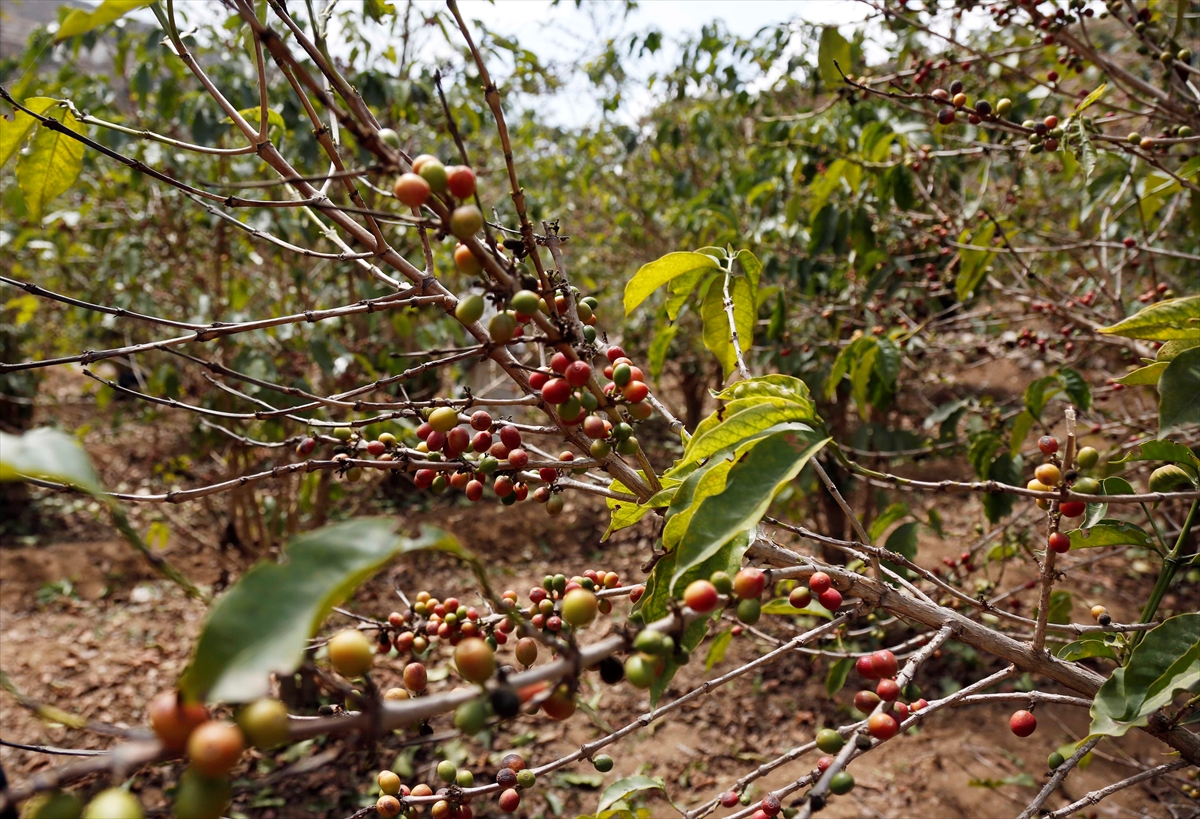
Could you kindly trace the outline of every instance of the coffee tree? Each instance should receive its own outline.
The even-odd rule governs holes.
[[[852,42],[835,28],[784,25],[744,42],[707,28],[660,80],[668,92],[638,134],[605,120],[547,143],[535,116],[511,124],[492,64],[505,52],[506,86],[534,97],[557,80],[532,54],[466,22],[453,0],[434,14],[464,59],[460,69],[431,73],[412,57],[429,28],[375,0],[356,10],[231,0],[191,30],[173,2],[106,2],[35,35],[23,75],[0,89],[7,106],[0,157],[18,181],[6,189],[17,329],[50,303],[63,307],[21,342],[39,353],[0,364],[0,378],[71,365],[104,386],[102,411],[183,413],[201,420],[197,447],[235,447],[231,474],[211,483],[151,493],[107,492],[70,438],[47,429],[3,438],[3,479],[99,498],[123,535],[164,575],[200,599],[208,594],[152,550],[125,507],[227,497],[244,538],[266,552],[283,539],[282,559],[260,561],[214,601],[186,673],[146,706],[149,731],[129,731],[112,750],[9,784],[1,799],[36,816],[141,817],[140,799],[118,783],[145,765],[181,759],[170,810],[195,819],[225,815],[244,759],[317,737],[472,739],[525,712],[567,721],[595,681],[649,691],[650,711],[560,757],[510,753],[492,770],[441,760],[417,777],[372,771],[377,801],[353,815],[460,817],[529,811],[547,773],[586,762],[606,775],[623,739],[797,650],[830,657],[829,696],[852,684],[857,720],[833,726],[679,809],[684,816],[808,816],[854,791],[857,759],[950,708],[1008,702],[1015,736],[1035,735],[1039,709],[1089,708],[1089,736],[1050,754],[1045,784],[1020,815],[1068,816],[1122,789],[1158,778],[1194,799],[1200,616],[1195,610],[1200,364],[1200,141],[1194,18],[1183,4],[869,4],[873,22]],[[488,516],[533,500],[554,517],[576,499],[603,498],[613,533],[635,526],[654,532],[641,577],[550,562],[540,586],[497,590],[487,564],[495,544],[466,544],[393,515],[321,524],[356,485],[479,504]],[[28,71],[47,47],[74,54],[133,6],[149,6],[160,29],[117,36],[116,62],[134,70],[137,116],[122,111],[104,85],[65,66],[53,82]],[[1072,622],[1070,580],[1101,555],[1138,551],[1158,574],[1135,622],[1119,623],[1095,600],[1091,622]],[[444,552],[468,566],[475,581],[461,590],[398,589],[398,610],[363,614],[340,607],[364,580],[415,551]],[[1168,760],[1051,810],[1059,785],[1095,747],[1137,729],[1161,741]],[[952,640],[997,659],[1001,668],[940,697],[920,689],[921,665]],[[939,502],[980,496],[979,539],[937,566],[918,556],[918,532],[946,534]],[[639,773],[607,784],[594,816],[632,816],[667,783]],[[1016,365],[1024,384],[1015,402],[966,387],[954,373]],[[614,108],[628,79],[611,44],[590,76]],[[775,647],[721,675],[711,670],[743,634]],[[812,762],[806,774],[758,797],[756,781],[801,758]],[[284,705],[300,679],[326,695],[319,710]],[[685,691],[672,681],[703,650],[706,681]],[[70,220],[47,209],[60,196],[90,199]],[[867,31],[887,42],[887,61],[868,61]],[[376,683],[380,664],[402,668],[403,687]],[[87,256],[103,274],[81,281],[71,263]],[[384,32],[393,73],[371,68]],[[114,787],[70,788],[101,773]],[[656,50],[659,40],[639,35],[628,49]],[[908,468],[936,457],[937,476]],[[1032,691],[1001,685],[1027,673]]]

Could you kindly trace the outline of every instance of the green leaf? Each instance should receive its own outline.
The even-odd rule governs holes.
[[[840,351],[825,382],[825,397],[831,401],[836,395],[841,381],[847,374],[851,373],[855,364],[870,350],[876,349],[879,341],[873,336],[863,336],[853,341]]]
[[[364,5],[364,11],[374,22],[381,22],[384,17],[396,14],[395,8],[393,4],[384,0],[365,0]]]
[[[685,274],[695,274],[699,271],[720,269],[719,265],[713,257],[706,254],[693,252],[673,252],[642,266],[626,285],[624,293],[624,308],[627,316],[658,288]]]
[[[1085,127],[1081,118],[1077,123],[1076,134],[1079,145],[1077,157],[1085,172],[1085,181],[1089,179],[1095,168],[1097,161],[1097,152]]]
[[[1124,458],[1110,461],[1109,464],[1118,465],[1140,461],[1164,461],[1200,469],[1200,459],[1189,447],[1166,440],[1144,441],[1135,452],[1130,452]]]
[[[1064,367],[1059,369],[1057,376],[1058,380],[1064,391],[1078,408],[1086,411],[1090,408],[1092,399],[1090,388],[1083,376],[1073,369]]]
[[[1024,442],[1037,420],[1028,410],[1023,410],[1013,421],[1009,451],[1012,455],[1016,455],[1020,452]]]
[[[728,648],[732,640],[732,628],[727,628],[715,637],[711,643],[705,661],[705,671],[711,671],[713,667],[723,661]]]
[[[724,290],[719,279],[710,287],[702,305],[701,312],[704,327],[703,340],[706,347],[721,362],[726,380],[737,368],[737,356],[733,345],[729,318],[724,305]],[[753,334],[757,313],[754,295],[749,280],[740,277],[727,280],[739,345],[744,357],[748,354],[753,342]]]
[[[1025,399],[1026,410],[1036,418],[1040,418],[1042,412],[1049,399],[1060,390],[1061,386],[1060,382],[1052,376],[1046,376],[1030,383],[1026,390]]]
[[[25,478],[34,478],[70,484],[93,494],[98,494],[101,490],[100,484],[86,454],[76,439],[60,431],[47,428],[38,428],[17,436],[0,431],[0,482],[19,481]]]
[[[1126,521],[1111,519],[1104,519],[1089,529],[1076,529],[1066,533],[1070,536],[1072,550],[1077,549],[1121,545],[1132,545],[1153,548],[1153,540],[1141,527]]]
[[[1118,661],[1120,660],[1113,648],[1102,640],[1091,638],[1085,638],[1069,643],[1058,651],[1057,655],[1060,659],[1072,662],[1087,658],[1102,657]]]
[[[803,608],[797,608],[791,605],[788,598],[776,598],[763,604],[761,609],[762,614],[782,616],[804,616],[817,617],[829,620],[833,617],[832,613],[815,601]]]
[[[604,811],[635,793],[650,790],[665,790],[664,781],[658,777],[653,778],[642,775],[635,775],[618,780],[607,787],[602,793],[596,813],[599,814]]]
[[[71,187],[81,170],[84,148],[81,142],[57,131],[42,125],[34,135],[29,152],[18,156],[16,172],[17,180],[31,214],[36,219],[40,219],[45,205]],[[62,126],[76,133],[81,133],[80,124],[71,111],[64,111],[61,120]]]
[[[671,281],[668,285],[668,291],[669,295],[664,305],[665,312],[671,321],[675,321],[684,305],[699,284],[702,294],[706,293],[711,284],[721,273],[713,273],[712,268],[699,268],[693,271],[681,275]]]
[[[960,249],[959,254],[960,262],[959,271],[956,281],[956,296],[961,303],[969,300],[985,276],[987,267],[995,253],[986,249]],[[990,221],[974,234],[964,230],[959,237],[959,244],[970,244],[984,248],[989,248],[995,232],[995,223]]]
[[[1077,105],[1075,111],[1078,113],[1083,111],[1089,107],[1103,96],[1107,88],[1107,83],[1103,83],[1089,94],[1081,101]]]
[[[1019,456],[1014,456],[1010,453],[1006,452],[994,458],[988,470],[987,479],[1009,484],[1017,484],[1021,482],[1021,474],[1023,459]],[[1005,493],[988,493],[983,496],[982,501],[986,516],[990,522],[995,523],[1012,512],[1015,502],[1016,496]]]
[[[650,377],[657,381],[661,375],[671,343],[679,330],[679,325],[670,324],[658,327],[648,352],[648,358]]]
[[[762,399],[735,413],[719,423],[698,428],[688,445],[682,458],[666,474],[675,476],[688,467],[714,455],[719,452],[739,446],[744,442],[759,438],[769,430],[781,431],[812,432],[811,428],[802,421],[807,420],[805,410],[802,406],[778,399]]]
[[[781,291],[776,299],[774,308],[772,309],[767,332],[767,338],[771,341],[777,341],[781,339],[786,326],[786,319],[787,313],[784,293]]]
[[[1073,599],[1070,591],[1060,590],[1055,590],[1051,594],[1048,606],[1047,622],[1054,624],[1066,624],[1071,622],[1070,616],[1073,605]]]
[[[1170,362],[1160,361],[1135,370],[1118,379],[1117,382],[1126,386],[1154,386],[1158,384],[1162,373]]]
[[[1170,299],[1150,305],[1115,325],[1099,328],[1099,332],[1123,337],[1165,341],[1175,339],[1195,339],[1200,331],[1200,295]]]
[[[910,514],[909,506],[901,502],[895,502],[888,506],[872,523],[868,531],[868,535],[873,543],[893,524]]]
[[[20,110],[14,110],[12,121],[0,116],[0,169],[21,149],[30,133],[39,122],[35,117]],[[38,114],[42,115],[60,101],[47,97],[34,97],[23,101],[24,106]]]
[[[601,538],[602,542],[606,540],[615,532],[638,523],[644,516],[656,508],[663,508],[669,505],[681,481],[664,477],[661,481],[663,488],[643,504],[611,498],[606,499],[611,516],[609,527]],[[613,480],[608,488],[613,491],[628,494],[630,490],[618,481]]]
[[[828,26],[822,29],[818,50],[818,72],[822,82],[827,86],[832,87],[842,84],[842,79],[837,66],[841,67],[841,72],[848,74],[852,73],[851,64],[851,47],[849,42],[841,35],[836,27]]]
[[[1200,613],[1187,613],[1170,618],[1148,632],[1133,651],[1126,666],[1115,670],[1112,675],[1099,689],[1091,707],[1092,722],[1089,735],[1123,736],[1131,727],[1147,725],[1149,715],[1171,702],[1177,691],[1191,689],[1200,684]]]
[[[916,205],[916,197],[912,173],[907,166],[901,164],[896,166],[886,173],[885,177],[889,178],[892,197],[896,206],[903,210],[910,210]]]
[[[1200,425],[1200,347],[1185,350],[1176,356],[1163,371],[1158,386],[1160,395],[1159,416],[1159,437],[1163,436],[1173,429],[1189,425]],[[1200,332],[1199,324],[1193,332]]]
[[[1112,476],[1101,481],[1101,494],[1108,495],[1137,494],[1129,482],[1120,477]],[[1083,522],[1079,528],[1084,529],[1089,529],[1097,524],[1105,518],[1108,508],[1108,503],[1087,503]]]
[[[876,343],[865,348],[861,356],[856,359],[852,364],[850,372],[851,388],[851,395],[859,415],[864,421],[868,419],[871,406],[867,394],[870,378],[875,368],[875,363],[880,351],[880,346]]]
[[[734,256],[744,272],[751,282],[753,291],[757,291],[761,275],[762,265],[758,258],[749,249],[741,249]]]
[[[91,13],[81,9],[73,10],[66,18],[55,35],[55,42],[60,42],[71,37],[86,33],[115,21],[133,10],[151,5],[156,0],[105,0]]]
[[[831,699],[844,687],[850,671],[855,665],[855,659],[844,657],[831,664],[825,680],[825,687],[828,695]]]
[[[1196,347],[1200,347],[1200,335],[1194,338],[1184,339],[1174,339],[1166,342],[1159,348],[1154,359],[1158,362],[1168,362],[1172,360],[1185,350]],[[1196,158],[1200,161],[1200,155]]]
[[[750,444],[748,453],[743,446],[735,451],[735,464],[729,471],[721,492],[701,500],[691,517],[677,547],[677,562],[669,588],[673,593],[677,583],[687,571],[713,557],[727,542],[756,526],[766,512],[777,491],[794,478],[808,461],[830,440],[809,430],[780,432]]]
[[[814,221],[831,196],[840,186],[844,174],[851,165],[845,160],[838,159],[829,164],[825,171],[816,178],[810,186],[809,208]]]
[[[332,608],[353,593],[360,584],[402,554],[420,550],[439,550],[471,559],[452,537],[433,529],[426,529],[416,540],[396,533],[396,520],[384,518],[364,518],[327,526],[292,539],[286,551],[284,563],[261,562],[250,570],[212,607],[191,663],[180,681],[180,689],[188,696],[209,701],[246,702],[268,694],[270,673],[292,673],[303,661],[307,639],[314,635]]]

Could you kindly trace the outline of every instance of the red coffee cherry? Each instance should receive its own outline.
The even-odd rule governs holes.
[[[739,794],[733,790],[722,793],[719,799],[721,805],[726,808],[732,808],[738,805],[740,800]]]
[[[834,761],[832,757],[826,756],[818,758],[817,765],[817,769],[822,773],[828,770]]]
[[[529,460],[529,455],[525,450],[518,448],[514,448],[509,451],[507,460],[510,466],[514,468],[521,469],[525,468],[528,464]]]
[[[1035,716],[1030,712],[1026,710],[1019,710],[1010,717],[1010,728],[1015,735],[1022,738],[1032,735],[1036,729],[1037,723]]]
[[[556,721],[563,721],[572,716],[576,709],[576,700],[566,685],[561,685],[542,703],[542,709],[547,716]]]
[[[766,579],[764,573],[755,568],[744,568],[736,574],[733,583],[734,592],[739,599],[756,599],[761,596],[765,588]]]
[[[829,575],[823,572],[815,572],[809,579],[809,587],[812,593],[819,594],[829,589],[832,585],[832,581]]]
[[[760,804],[760,810],[768,817],[776,817],[782,810],[782,805],[780,799],[773,794],[768,794]]]
[[[879,713],[871,716],[868,721],[868,730],[871,735],[877,739],[882,740],[888,740],[895,736],[898,731],[899,727],[898,723],[892,715],[885,713]]]
[[[859,674],[865,678],[871,680],[875,680],[879,679],[879,675],[875,672],[871,655],[860,657],[856,660],[856,669]]]
[[[551,404],[557,405],[565,403],[570,399],[572,391],[570,384],[564,379],[556,378],[547,382],[541,389],[541,394],[544,400]]]
[[[1068,501],[1060,503],[1059,510],[1063,517],[1072,518],[1078,517],[1084,514],[1087,505],[1081,501]]]
[[[410,691],[419,692],[424,691],[427,685],[428,676],[425,667],[420,663],[414,662],[409,664],[404,668],[403,675],[403,680],[405,685]]]
[[[878,678],[883,679],[895,677],[898,672],[898,663],[894,654],[889,650],[880,650],[871,655],[871,660],[872,666]]]
[[[510,788],[501,793],[498,803],[501,810],[507,813],[513,813],[519,808],[520,802],[520,793],[516,789]]]
[[[640,381],[630,381],[622,390],[624,397],[630,402],[635,404],[643,401],[648,395],[649,390],[646,384]]]
[[[692,581],[684,591],[684,601],[692,609],[700,614],[707,614],[717,607],[719,600],[719,596],[716,588],[710,581],[703,579]]]
[[[884,679],[879,682],[876,689],[879,698],[886,702],[894,702],[899,698],[900,692],[900,688],[897,682],[892,679]]]
[[[625,357],[625,352],[618,346],[610,346],[606,352],[606,357],[610,363],[615,362],[617,359]]]
[[[901,720],[906,719],[909,715],[909,707],[903,703],[894,703],[893,709],[898,719]]]
[[[529,383],[532,389],[540,391],[550,379],[549,374],[541,371],[530,372],[528,377]]]
[[[577,387],[582,387],[587,383],[591,376],[591,369],[590,365],[583,361],[573,361],[566,369],[564,373],[564,377],[570,385]]]
[[[837,611],[841,606],[843,602],[843,595],[836,589],[830,588],[818,595],[818,602],[824,607],[832,612]]]
[[[1053,532],[1048,539],[1048,547],[1053,551],[1060,554],[1069,552],[1071,544],[1070,537],[1062,532]]]
[[[455,166],[446,167],[447,181],[447,186],[451,194],[460,200],[469,197],[474,193],[476,184],[475,174],[469,166]]]
[[[492,423],[492,418],[488,412],[481,410],[472,414],[470,420],[470,426],[475,430],[481,432],[490,430]]]
[[[405,173],[398,178],[394,185],[393,192],[397,199],[403,204],[411,208],[418,208],[425,204],[431,194],[431,188],[428,182],[416,173]]]
[[[520,431],[515,427],[508,425],[503,427],[499,431],[499,436],[502,443],[510,450],[520,448],[522,444]]]
[[[1059,442],[1055,437],[1047,435],[1041,437],[1038,442],[1039,448],[1043,454],[1050,455],[1056,453],[1059,447]]]

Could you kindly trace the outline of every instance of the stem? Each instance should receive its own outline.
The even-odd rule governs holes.
[[[1193,502],[1174,546],[1164,559],[1159,576],[1139,619],[1139,623],[1147,623],[1154,619],[1158,608],[1177,571],[1180,562],[1179,555],[1195,520],[1200,504],[1200,500]],[[1138,632],[1133,636],[1132,641],[1135,647],[1139,643],[1144,632]]]

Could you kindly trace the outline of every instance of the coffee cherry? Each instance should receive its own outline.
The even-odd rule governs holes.
[[[832,585],[832,581],[829,575],[824,572],[815,572],[809,579],[809,588],[813,594],[819,594],[829,589]]]
[[[1035,716],[1030,712],[1026,710],[1019,710],[1010,717],[1010,728],[1015,735],[1022,738],[1032,735],[1036,729],[1037,723]]]
[[[1101,491],[1102,487],[1099,481],[1094,478],[1078,478],[1072,486],[1072,491],[1081,494],[1097,494]]]
[[[1039,449],[1044,453],[1042,454],[1050,455],[1056,453],[1059,447],[1059,443],[1057,439],[1052,436],[1047,435],[1041,437],[1038,442]]]
[[[377,782],[384,795],[395,795],[400,793],[401,783],[400,777],[392,771],[388,770],[384,770],[379,773],[377,777]]]
[[[209,716],[206,708],[200,703],[184,703],[179,692],[167,691],[156,696],[148,705],[147,713],[151,726],[164,748],[176,754],[180,753],[186,748],[188,738],[195,728],[208,721]]]
[[[627,659],[624,666],[625,676],[633,687],[643,690],[648,690],[653,684],[656,674],[654,660],[641,654],[634,654]]]
[[[645,383],[637,380],[632,380],[621,390],[626,400],[633,404],[641,403],[648,396],[649,390]]]
[[[546,501],[546,511],[549,516],[557,516],[563,511],[565,504],[563,497],[559,494],[554,494]]]
[[[925,699],[921,698],[913,702],[910,707],[912,711],[916,712],[927,708],[929,704]]]
[[[844,747],[845,741],[841,734],[835,730],[827,728],[819,730],[816,736],[816,744],[819,750],[828,754],[837,754]]]
[[[718,606],[719,598],[716,587],[709,580],[699,579],[689,584],[684,593],[684,602],[692,609],[700,614],[706,614],[712,611]]]
[[[272,748],[285,742],[289,735],[289,720],[286,706],[278,700],[270,698],[263,698],[246,706],[238,716],[238,724],[249,743],[256,747],[264,749]]]
[[[884,649],[876,652],[871,655],[871,663],[874,671],[879,679],[894,678],[898,672],[898,662],[894,654],[889,650]]]
[[[844,795],[852,790],[855,784],[855,780],[851,774],[845,771],[839,771],[831,778],[829,788],[831,792],[837,795]]]
[[[761,616],[761,603],[756,599],[742,599],[737,606],[737,617],[739,621],[748,625],[753,625],[757,623]]]
[[[1070,550],[1071,542],[1069,536],[1061,532],[1052,532],[1048,539],[1048,548],[1057,553],[1062,554]]]
[[[443,782],[450,783],[456,780],[457,772],[457,768],[455,764],[448,760],[442,760],[437,766],[436,771],[437,775]]]
[[[510,312],[500,312],[493,316],[488,322],[488,331],[492,341],[498,344],[504,344],[512,340],[516,336],[517,324],[515,317]]]
[[[564,373],[565,380],[572,386],[577,387],[581,387],[587,384],[591,376],[591,369],[590,365],[583,361],[574,361],[568,365]]]
[[[598,600],[594,593],[582,588],[578,588],[566,593],[562,603],[562,617],[568,623],[578,628],[590,624],[596,617],[598,606]]]
[[[375,655],[369,639],[359,629],[347,628],[333,636],[327,646],[329,659],[339,674],[349,678],[361,676],[371,669]]]
[[[876,692],[880,699],[886,702],[894,702],[900,697],[900,688],[897,682],[892,679],[883,679],[877,685]]]
[[[880,697],[874,692],[862,690],[856,693],[854,699],[854,707],[859,711],[865,714],[869,714],[877,706],[880,701]]]
[[[413,787],[410,793],[411,796],[418,797],[430,796],[434,795],[431,787],[423,783],[421,783]]]
[[[831,588],[817,595],[818,601],[823,607],[832,612],[837,611],[841,606],[843,602],[843,595],[836,589]]]
[[[1090,612],[1094,619],[1099,620],[1103,616],[1107,614],[1107,608],[1101,605],[1096,605],[1091,608]]]
[[[232,787],[227,779],[206,777],[189,768],[180,778],[179,785],[175,793],[171,812],[181,819],[220,819],[232,798]]]
[[[1081,501],[1069,501],[1060,503],[1059,510],[1063,517],[1072,518],[1078,517],[1084,514],[1087,505]]]
[[[531,666],[536,662],[538,655],[538,643],[534,638],[528,637],[522,637],[517,643],[515,647],[515,653],[517,661],[523,666],[527,667]]]
[[[194,730],[188,740],[188,755],[194,769],[203,776],[212,777],[223,777],[237,764],[245,747],[243,735],[237,727],[231,723],[216,721],[208,721]]]
[[[560,685],[555,690],[542,704],[542,709],[547,716],[556,721],[563,721],[569,718],[575,712],[577,705],[575,698],[566,685]]]
[[[469,682],[482,683],[488,680],[495,672],[495,663],[494,650],[483,640],[479,638],[465,638],[455,649],[454,661],[460,675]]]
[[[768,794],[760,804],[760,811],[768,817],[776,817],[782,810],[782,805],[780,799],[773,794]]]
[[[517,772],[518,787],[522,789],[529,789],[535,786],[537,777],[533,770],[525,769]]]
[[[484,312],[485,304],[483,297],[478,294],[471,294],[461,298],[455,310],[455,315],[458,320],[464,324],[470,324],[480,320]]]
[[[991,104],[986,100],[978,100],[975,105],[975,110],[978,115],[983,116],[988,116],[992,110]]]
[[[456,247],[454,253],[454,260],[456,268],[465,275],[472,276],[476,275],[482,271],[483,267],[481,263],[468,246],[460,243]]]
[[[833,763],[833,758],[828,756],[821,756],[817,762],[817,768],[819,772],[824,773]]]
[[[879,713],[871,716],[868,721],[868,731],[873,737],[882,741],[890,739],[896,735],[899,726],[897,721],[891,714],[883,713]]]
[[[498,801],[499,806],[502,811],[508,813],[513,813],[520,807],[520,792],[511,788],[502,792]]]
[[[300,442],[296,448],[296,454],[301,457],[306,457],[314,451],[317,443],[315,439],[310,437],[307,437]]]
[[[860,657],[856,660],[856,670],[860,675],[869,680],[875,680],[879,679],[879,674],[875,671],[871,655]]]
[[[395,795],[389,794],[385,794],[377,800],[375,807],[379,815],[388,819],[399,816],[402,809],[402,805]]]
[[[417,662],[413,662],[406,665],[403,672],[403,680],[406,687],[411,691],[418,693],[424,691],[427,685],[428,677],[427,671],[423,664]]]
[[[456,208],[450,216],[450,231],[456,237],[464,240],[473,236],[483,227],[484,220],[482,212],[474,204],[466,204]]]
[[[1091,469],[1098,463],[1099,457],[1099,453],[1095,448],[1088,446],[1081,447],[1076,455],[1076,464],[1081,469]]]
[[[956,118],[956,112],[954,107],[946,107],[939,110],[937,117],[938,123],[942,125],[949,125],[954,123]]]
[[[394,184],[393,193],[400,202],[410,208],[419,208],[425,204],[431,193],[430,184],[422,177],[414,173],[405,173],[398,178]]]
[[[762,594],[765,588],[766,578],[762,571],[755,568],[744,568],[737,573],[733,580],[733,590],[736,596],[744,600],[749,599],[757,600]]]
[[[457,410],[451,407],[436,407],[429,415],[428,422],[432,430],[438,432],[445,434],[457,427],[459,422],[458,414]],[[431,447],[431,449],[440,449],[440,447]]]
[[[128,791],[118,787],[102,791],[92,798],[84,809],[81,819],[143,819],[144,815],[143,809],[136,797]]]
[[[802,586],[796,586],[791,592],[788,599],[791,606],[798,609],[803,609],[809,606],[812,600],[812,595],[809,588]]]
[[[1047,765],[1050,770],[1055,770],[1065,762],[1065,759],[1063,755],[1056,751],[1048,755]]]
[[[1036,479],[1046,486],[1053,487],[1057,485],[1061,479],[1061,471],[1055,464],[1041,464],[1036,468],[1035,473]]]
[[[457,165],[446,168],[446,185],[450,193],[456,198],[461,200],[469,197],[474,193],[476,185],[475,175],[470,167]]]

